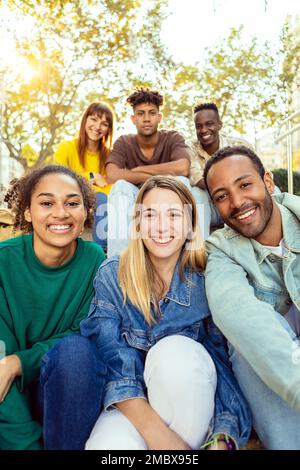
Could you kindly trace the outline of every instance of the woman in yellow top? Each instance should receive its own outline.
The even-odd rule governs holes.
[[[99,102],[94,102],[86,110],[83,115],[80,126],[79,137],[70,141],[60,143],[54,156],[55,163],[65,166],[88,179],[96,193],[97,201],[93,231],[93,240],[99,244],[106,252],[107,236],[107,229],[106,225],[107,211],[107,196],[111,189],[112,184],[107,184],[105,168],[106,161],[111,150],[112,144],[114,121],[114,116],[112,110],[106,105]]]

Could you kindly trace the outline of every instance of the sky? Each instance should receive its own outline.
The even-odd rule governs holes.
[[[175,60],[182,61],[187,65],[202,60],[204,47],[210,47],[227,35],[232,27],[238,27],[243,23],[245,34],[245,39],[255,35],[262,41],[268,40],[275,44],[278,40],[285,19],[288,14],[300,14],[300,0],[174,0],[169,0],[169,6],[170,14],[164,23],[161,36]]]

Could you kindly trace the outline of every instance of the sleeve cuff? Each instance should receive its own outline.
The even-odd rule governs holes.
[[[249,427],[249,431],[246,436],[240,436],[238,422],[237,418],[228,413],[222,413],[214,418],[213,425],[207,437],[205,442],[207,442],[213,438],[217,434],[227,434],[231,438],[235,445],[236,451],[241,447],[247,443],[250,433],[251,429]]]
[[[22,368],[22,374],[19,378],[19,388],[22,393],[25,387],[39,377],[40,369],[40,360],[43,353],[35,354],[35,352],[31,350],[23,350],[25,351],[20,351],[13,353],[18,356],[21,362]]]
[[[116,403],[126,400],[136,398],[147,398],[141,383],[135,380],[129,379],[124,379],[116,381],[112,381],[107,384],[105,388],[104,399],[104,410],[106,411]]]

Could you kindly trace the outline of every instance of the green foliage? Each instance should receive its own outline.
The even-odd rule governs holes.
[[[25,168],[32,164],[32,158],[25,158],[22,152],[23,145],[29,145],[37,155],[35,164],[38,165],[50,158],[57,142],[75,135],[83,111],[92,100],[102,100],[114,105],[119,120],[125,113],[125,98],[135,85],[137,75],[142,83],[152,75],[165,76],[170,60],[163,51],[160,39],[161,22],[164,18],[166,0],[143,2],[139,0],[87,0],[83,2],[72,0],[45,0],[25,1],[9,0],[5,2],[19,19],[33,18],[34,22],[30,37],[25,38],[16,34],[16,47],[18,54],[33,72],[31,77],[27,77],[21,65],[10,70],[2,70],[6,83],[6,97],[3,113],[3,138],[11,157],[19,161]],[[5,28],[5,18],[0,26]]]
[[[287,170],[285,169],[279,168],[281,169],[276,169],[272,170],[273,175],[275,184],[277,185],[282,192],[287,192],[288,190],[288,183]],[[298,172],[293,172],[293,178],[294,194],[300,196],[300,173]]]
[[[281,88],[285,94],[285,101],[290,111],[295,111],[293,102],[294,94],[300,87],[300,22],[298,26],[298,30],[292,30],[290,23],[290,17],[286,22],[283,29],[281,39],[281,51],[283,55],[282,71],[280,75],[281,84]]]
[[[205,60],[203,64],[197,64],[192,67],[180,64],[174,78],[174,90],[168,91],[168,107],[164,113],[174,117],[169,121],[171,125],[180,122],[186,132],[194,133],[192,117],[193,106],[200,102],[214,102],[218,105],[221,117],[226,125],[226,129],[234,129],[242,134],[245,130],[246,121],[255,119],[263,123],[266,128],[280,119],[279,107],[281,100],[277,85],[278,79],[276,71],[279,59],[270,54],[270,44],[259,45],[256,38],[252,38],[247,44],[241,39],[242,27],[236,29],[232,29],[228,37],[215,46],[206,50]]]

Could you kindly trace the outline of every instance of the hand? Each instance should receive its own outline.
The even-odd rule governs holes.
[[[95,185],[99,187],[104,187],[108,184],[105,177],[102,175],[98,173],[94,173],[94,179],[92,180],[94,185]]]
[[[149,450],[187,450],[191,449],[187,445],[176,432],[172,431],[156,412],[153,409],[147,401],[141,398],[135,398],[127,400],[116,403],[117,408],[128,418],[142,436]]]
[[[0,403],[3,402],[6,396],[9,391],[12,384],[16,377],[22,375],[22,368],[20,359],[17,355],[13,354],[6,357],[0,360]]]

